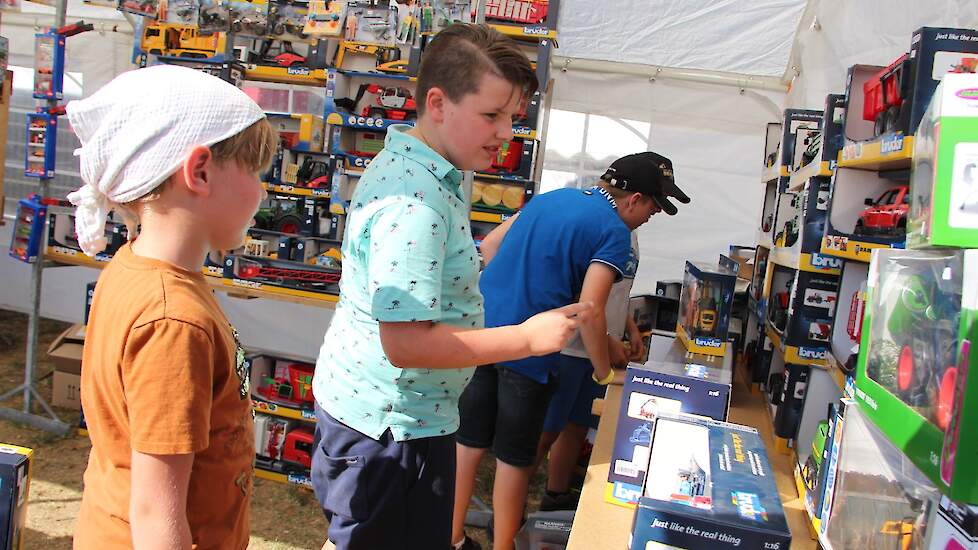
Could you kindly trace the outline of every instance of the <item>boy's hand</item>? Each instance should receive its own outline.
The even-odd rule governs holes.
[[[613,368],[623,368],[628,365],[629,357],[625,345],[622,341],[608,334],[609,358],[610,363]]]
[[[533,357],[558,352],[566,346],[583,319],[589,314],[593,307],[592,302],[580,302],[534,315],[519,325],[519,328],[526,339],[528,350]]]
[[[629,335],[630,353],[629,361],[641,361],[645,354],[645,345],[641,333],[636,332]]]

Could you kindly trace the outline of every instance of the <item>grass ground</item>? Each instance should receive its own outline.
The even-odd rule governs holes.
[[[63,438],[25,426],[0,420],[0,442],[30,447],[35,451],[24,548],[42,548],[46,550],[69,550],[72,545],[72,535],[81,500],[83,475],[90,447],[89,440],[74,433]],[[252,527],[251,548],[269,550],[319,549],[324,541],[327,524],[311,491],[256,478],[252,509]],[[22,383],[27,329],[27,316],[0,309],[0,393]],[[40,351],[36,372],[38,391],[46,398],[50,397],[52,365],[43,352],[54,338],[68,326],[64,323],[42,319],[38,347]],[[492,461],[487,457],[480,470],[476,490],[477,496],[487,503],[491,503]],[[536,510],[543,488],[543,478],[537,475],[531,488],[529,510]],[[79,412],[56,408],[62,420],[77,426]],[[480,530],[469,530],[471,534],[488,549],[485,533]],[[19,409],[23,403],[18,397],[0,405]]]

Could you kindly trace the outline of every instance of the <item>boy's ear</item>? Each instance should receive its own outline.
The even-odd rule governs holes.
[[[183,176],[184,184],[191,193],[203,196],[207,196],[211,193],[212,177],[211,171],[213,156],[208,146],[198,145],[191,150],[183,164],[181,170]]]
[[[445,111],[448,101],[448,97],[440,87],[433,87],[429,89],[425,98],[425,115],[434,122],[439,123],[443,122],[445,118]]]

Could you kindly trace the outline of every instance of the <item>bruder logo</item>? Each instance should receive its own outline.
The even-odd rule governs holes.
[[[826,350],[814,348],[798,347],[798,357],[805,359],[825,359],[826,355]]]
[[[968,100],[978,100],[978,88],[967,88],[965,89],[959,90],[956,94],[957,97]]]

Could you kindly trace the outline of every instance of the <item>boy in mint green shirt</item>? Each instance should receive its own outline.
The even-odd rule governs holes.
[[[530,63],[512,40],[485,26],[456,24],[440,32],[427,48],[419,74],[417,94],[419,118],[416,126],[390,126],[384,147],[361,178],[351,200],[344,242],[340,300],[321,349],[313,385],[317,406],[317,429],[312,471],[313,486],[330,523],[329,539],[337,549],[447,549],[450,545],[455,473],[454,433],[458,426],[458,399],[476,365],[551,353],[563,347],[590,310],[589,304],[576,304],[538,315],[517,326],[483,329],[483,300],[478,288],[479,262],[470,231],[468,205],[461,187],[461,170],[486,170],[502,145],[512,138],[512,121],[524,100],[536,90],[537,82]]]

